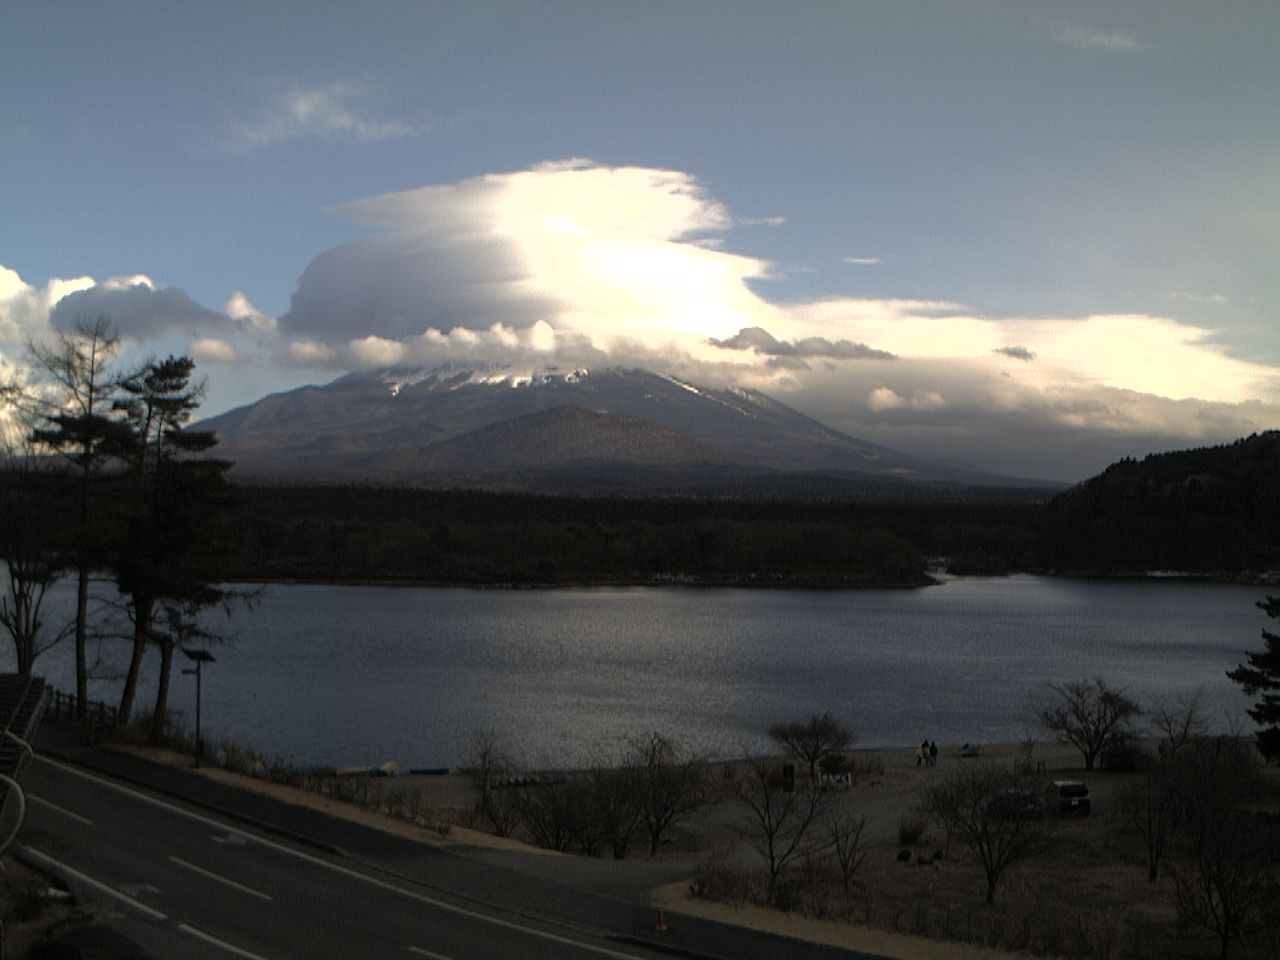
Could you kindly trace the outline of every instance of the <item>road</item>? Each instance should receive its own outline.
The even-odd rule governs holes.
[[[144,930],[139,941],[180,945],[184,956],[286,958],[415,956],[453,960],[492,957],[567,958],[585,960],[640,958],[653,954],[592,941],[589,935],[542,928],[523,918],[492,915],[468,904],[452,902],[403,882],[375,875],[339,858],[288,844],[58,762],[41,759],[28,776],[29,810],[21,841],[27,857],[67,876],[78,895],[133,919],[127,929],[136,935],[144,921],[161,930]]]
[[[61,761],[39,756],[26,775],[28,814],[19,840],[28,859],[65,878],[80,899],[95,905],[114,927],[156,957],[183,956],[194,960],[393,957],[474,960],[481,958],[563,958],[567,960],[641,960],[674,954],[690,957],[768,957],[772,960],[812,960],[855,955],[683,917],[679,937],[655,932],[653,909],[584,891],[567,890],[492,863],[406,841],[393,844],[378,839],[365,857],[280,838],[226,817]],[[347,834],[358,845],[358,830]]]

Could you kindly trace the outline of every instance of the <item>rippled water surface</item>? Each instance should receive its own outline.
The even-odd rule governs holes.
[[[1108,583],[1017,577],[949,580],[938,586],[915,591],[793,592],[635,588],[528,591],[270,585],[255,610],[209,617],[210,625],[236,635],[233,645],[213,648],[217,661],[204,672],[205,737],[232,736],[299,764],[398,762],[402,768],[463,763],[471,730],[490,727],[529,762],[567,763],[614,749],[624,738],[649,730],[665,731],[723,756],[761,747],[770,723],[828,709],[845,719],[865,745],[908,744],[925,737],[944,743],[1022,739],[1028,731],[1026,696],[1047,680],[1102,676],[1140,696],[1201,691],[1207,708],[1220,724],[1243,717],[1248,700],[1223,676],[1250,649],[1258,649],[1267,617],[1254,607],[1263,589],[1188,582]],[[75,686],[68,644],[45,655],[37,669],[65,690]],[[194,680],[174,676],[174,706],[194,716]],[[102,644],[97,673],[118,672],[124,659],[123,644]],[[96,682],[95,695],[114,701],[118,682]],[[147,677],[141,702],[151,698],[155,680]],[[70,588],[56,598],[67,608]]]

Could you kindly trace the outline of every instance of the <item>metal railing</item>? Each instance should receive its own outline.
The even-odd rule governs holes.
[[[53,689],[49,710],[50,715],[59,720],[74,721],[79,720],[79,697]],[[117,708],[98,701],[85,700],[85,720],[94,729],[103,729],[116,726]]]

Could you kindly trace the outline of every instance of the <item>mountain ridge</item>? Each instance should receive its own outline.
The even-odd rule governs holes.
[[[268,396],[195,425],[220,435],[219,454],[235,461],[240,476],[381,481],[482,486],[492,481],[536,486],[539,475],[553,473],[557,487],[572,488],[574,467],[634,469],[644,485],[680,482],[681,467],[731,484],[759,476],[821,473],[870,482],[992,486],[1024,483],[971,468],[924,460],[843,434],[759,391],[742,387],[706,388],[677,377],[633,368],[518,374],[504,368],[451,366],[424,370],[386,369],[346,375],[324,386],[308,386]]]

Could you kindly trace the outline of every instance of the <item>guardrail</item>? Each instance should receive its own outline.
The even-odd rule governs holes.
[[[4,724],[0,736],[0,790],[4,791],[0,803],[0,852],[7,848],[20,830],[25,817],[26,804],[25,795],[19,781],[23,769],[33,756],[30,741],[45,715],[51,699],[51,692],[43,679],[28,675],[0,674],[0,711]]]
[[[48,714],[59,720],[74,721],[80,719],[79,698],[75,695],[53,690]],[[85,700],[85,718],[89,725],[95,729],[103,729],[116,726],[117,708],[97,701]]]

